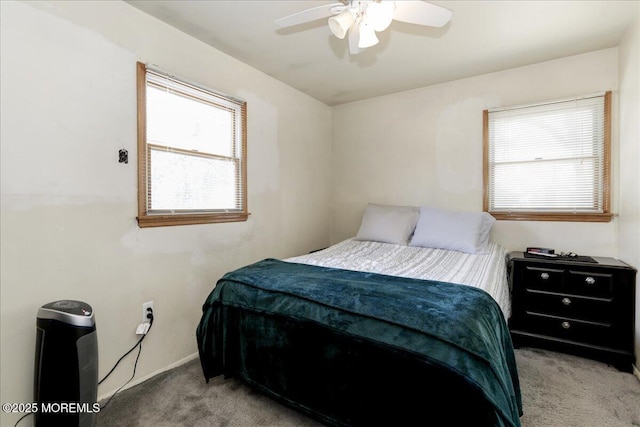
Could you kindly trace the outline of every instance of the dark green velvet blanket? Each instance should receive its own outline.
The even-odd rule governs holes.
[[[521,397],[512,343],[504,317],[497,303],[484,291],[468,286],[306,265],[267,259],[226,274],[218,283],[205,302],[202,317],[196,332],[201,362],[206,379],[223,374],[232,375],[236,365],[228,348],[240,340],[236,335],[247,329],[254,335],[246,340],[262,339],[261,348],[268,348],[271,341],[284,340],[286,335],[272,331],[270,326],[264,326],[256,315],[303,322],[307,325],[317,325],[325,330],[336,331],[336,336],[368,342],[405,353],[422,363],[438,367],[476,390],[495,412],[495,424],[502,426],[520,426],[519,418],[522,413]],[[232,318],[227,315],[231,309],[254,314]],[[238,344],[238,352],[243,353],[246,345]],[[459,403],[461,412],[465,410],[465,401]],[[264,352],[257,357],[268,358]]]

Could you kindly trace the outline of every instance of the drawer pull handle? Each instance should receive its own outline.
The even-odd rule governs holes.
[[[569,322],[565,321],[564,322],[563,321],[561,325],[563,329],[568,329],[572,326],[571,325]]]
[[[549,274],[545,272],[544,272],[540,274],[541,279],[545,280],[549,279]]]
[[[588,277],[585,279],[585,283],[589,285],[591,285],[595,284],[596,280],[592,277]]]
[[[566,297],[562,299],[562,304],[566,306],[567,306],[571,305],[572,301],[568,297],[567,299]]]

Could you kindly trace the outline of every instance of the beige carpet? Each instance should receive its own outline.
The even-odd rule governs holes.
[[[233,379],[225,380],[219,377],[206,384],[197,359],[118,394],[98,416],[97,427],[206,426],[232,427],[269,426],[297,427],[322,425],[277,403]],[[598,362],[569,355],[534,349],[516,349],[516,354],[523,398],[524,414],[521,420],[523,427],[615,427],[640,426],[640,381],[631,374],[619,372],[614,368]]]
[[[570,426],[597,427],[640,426],[640,381],[632,374],[620,372],[614,368],[599,362],[568,355],[533,349],[518,349],[516,355],[523,398],[524,414],[521,419],[523,427],[557,427]]]

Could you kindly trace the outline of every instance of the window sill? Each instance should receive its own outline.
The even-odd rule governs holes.
[[[169,215],[146,215],[137,217],[139,228],[185,225],[218,223],[233,222],[243,222],[248,220],[249,213],[216,213],[214,214],[191,214]]]
[[[599,213],[595,214],[581,213],[549,213],[527,212],[493,212],[489,211],[488,213],[498,220],[532,221],[553,221],[576,222],[610,222],[614,215],[611,213]]]

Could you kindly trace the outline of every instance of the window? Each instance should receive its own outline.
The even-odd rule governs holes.
[[[177,79],[137,63],[138,105],[138,222],[140,227],[146,227],[223,222],[245,221],[248,216],[246,198],[246,102],[211,91]]]
[[[573,99],[484,111],[484,209],[498,219],[515,220],[586,221],[603,222],[610,221],[610,149],[611,93],[607,92]]]

